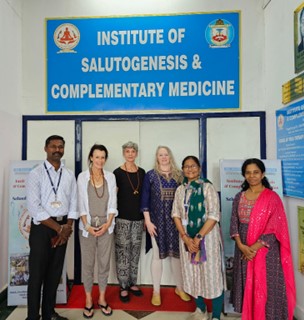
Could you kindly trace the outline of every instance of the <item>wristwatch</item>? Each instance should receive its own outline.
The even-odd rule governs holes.
[[[197,233],[195,237],[197,238],[201,241],[203,238],[203,236],[199,233]]]

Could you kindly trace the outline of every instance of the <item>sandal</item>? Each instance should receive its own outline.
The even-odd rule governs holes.
[[[109,313],[108,310],[109,306],[107,303],[106,306],[102,305],[98,303],[98,305],[100,309],[103,314],[103,315],[107,316],[111,316],[113,312],[111,308]]]
[[[129,293],[128,293],[128,289],[122,288],[121,286],[119,296],[121,302],[126,303],[130,301]],[[122,295],[123,292],[126,292],[127,294],[128,295]]]
[[[86,307],[84,307],[83,317],[87,319],[89,319],[93,317],[94,313],[94,306],[92,303],[92,306],[90,308]],[[86,310],[89,314],[90,315],[85,314]]]

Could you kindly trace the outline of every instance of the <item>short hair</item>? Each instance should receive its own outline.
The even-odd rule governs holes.
[[[65,141],[63,137],[58,135],[52,135],[48,137],[45,142],[45,147],[47,147],[50,143],[52,140],[61,140],[65,146]]]
[[[88,157],[88,165],[90,166],[92,162],[91,160],[91,156],[92,157],[95,150],[104,151],[105,153],[105,157],[106,161],[108,157],[108,152],[107,148],[103,145],[99,144],[95,144],[91,147]]]
[[[122,146],[123,151],[127,148],[132,148],[136,151],[138,151],[138,144],[134,142],[130,141],[129,141],[124,144]]]

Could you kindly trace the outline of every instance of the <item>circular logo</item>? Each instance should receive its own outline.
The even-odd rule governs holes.
[[[61,49],[61,52],[75,52],[73,49],[77,46],[80,40],[80,33],[78,29],[75,25],[69,23],[65,23],[57,27],[54,33],[54,41],[57,47]]]
[[[218,20],[214,20],[210,23],[208,25],[205,32],[205,37],[210,47],[219,48],[225,48],[229,47],[232,42],[234,38],[234,28],[231,23],[227,20],[223,19],[216,19]]]
[[[280,114],[277,119],[277,124],[279,129],[281,129],[285,126],[284,125],[285,120],[283,114]]]

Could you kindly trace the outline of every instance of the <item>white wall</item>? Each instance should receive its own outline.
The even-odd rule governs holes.
[[[8,189],[7,191],[9,162],[14,159],[20,159],[21,155],[21,108],[22,86],[21,69],[22,59],[21,36],[21,9],[20,0],[9,1],[0,0],[0,41],[1,45],[0,56],[0,151],[0,244],[0,254],[1,258],[0,267],[0,292],[7,286],[7,265],[8,237],[7,233],[8,217]]]
[[[283,107],[282,100],[281,86],[288,81],[296,76],[294,72],[294,41],[293,36],[294,32],[293,25],[293,16],[294,10],[304,1],[296,0],[272,0],[265,9],[265,69],[265,104],[267,111],[267,136],[268,158],[276,158],[276,153],[275,146],[276,144],[274,132],[275,132],[275,110]],[[285,197],[284,201],[288,217],[295,270],[295,276],[297,291],[297,307],[295,313],[297,319],[304,320],[304,276],[297,270],[298,262],[298,233],[297,210],[297,206],[304,206],[304,201],[293,198]]]

